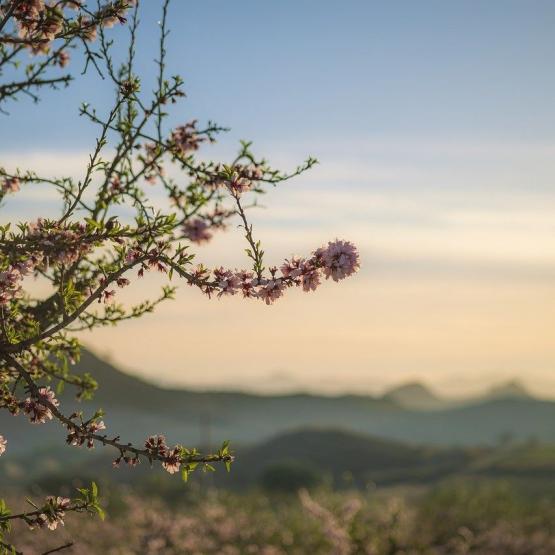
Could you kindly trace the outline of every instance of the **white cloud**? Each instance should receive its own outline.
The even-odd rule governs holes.
[[[351,239],[362,248],[363,270],[358,277],[339,286],[327,283],[315,296],[295,293],[271,309],[257,303],[242,303],[238,298],[213,303],[187,287],[181,287],[177,301],[144,320],[94,334],[89,341],[102,352],[109,345],[117,345],[114,355],[119,362],[175,383],[209,385],[265,381],[254,376],[269,376],[277,367],[289,372],[303,385],[337,390],[337,371],[346,389],[371,389],[417,375],[441,382],[447,389],[457,383],[457,376],[468,372],[474,383],[487,377],[511,377],[523,371],[555,392],[547,377],[555,354],[551,334],[555,309],[555,187],[551,187],[553,148],[547,145],[437,145],[367,143],[358,149],[366,154],[356,159],[348,153],[351,145],[325,155],[336,162],[319,166],[311,175],[279,186],[263,199],[269,210],[253,210],[250,214],[271,265],[294,253],[304,254],[335,236]],[[68,173],[79,179],[87,160],[85,153],[7,153],[2,162],[7,167],[24,164],[51,176]],[[241,230],[232,229],[198,252],[199,261],[236,267],[247,264]],[[49,209],[51,197],[35,186],[7,200],[10,220]],[[124,294],[138,300],[152,280],[148,279]],[[378,162],[367,153],[380,147],[385,153]],[[185,354],[180,350],[185,336],[191,347]],[[138,346],[137,332],[150,339]],[[290,146],[282,161],[295,149]]]

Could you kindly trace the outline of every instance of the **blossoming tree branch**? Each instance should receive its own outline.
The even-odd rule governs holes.
[[[237,158],[226,163],[200,161],[196,151],[214,141],[223,128],[213,123],[188,122],[173,128],[167,128],[168,108],[185,97],[180,77],[166,75],[166,52],[168,0],[161,0],[160,38],[156,60],[157,78],[152,93],[143,85],[135,69],[135,46],[139,36],[139,1],[132,0],[92,3],[81,0],[15,0],[0,2],[0,107],[6,128],[11,102],[24,97],[37,102],[42,88],[64,89],[73,78],[67,71],[74,52],[86,71],[91,71],[114,88],[113,104],[106,112],[84,103],[79,114],[98,128],[98,137],[80,178],[37,174],[32,168],[0,168],[0,204],[8,207],[11,197],[30,184],[48,186],[59,195],[59,216],[0,225],[0,407],[37,425],[55,421],[67,430],[67,444],[91,449],[98,443],[114,450],[114,465],[160,464],[169,474],[180,472],[185,480],[194,469],[213,470],[216,462],[229,467],[234,458],[227,442],[214,453],[201,453],[197,449],[168,445],[163,434],[147,437],[142,445],[134,445],[105,428],[102,411],[66,413],[57,397],[63,386],[72,387],[79,400],[91,400],[97,385],[93,376],[73,373],[72,366],[79,358],[80,346],[75,333],[138,318],[173,297],[177,280],[186,283],[210,299],[233,295],[271,306],[294,287],[313,293],[324,278],[339,282],[359,269],[358,250],[348,241],[334,240],[303,257],[293,257],[271,266],[247,216],[258,194],[311,168],[317,162],[311,158],[291,172],[278,171],[252,153],[249,143],[242,143]],[[56,528],[67,512],[101,512],[94,483],[72,499],[51,496],[26,512],[14,513],[0,502],[0,546],[6,553],[19,552],[6,539],[12,521],[19,518],[32,527]],[[197,262],[196,249],[233,222],[239,225],[245,238],[249,263],[245,269],[209,268]],[[118,301],[118,292],[148,272],[158,272],[167,276],[168,284],[158,293],[131,307]],[[116,47],[109,31],[115,24],[128,27],[129,45]],[[12,438],[0,429],[0,455],[4,454]],[[49,294],[41,297],[34,294],[36,282],[47,283]],[[153,205],[152,193],[165,198],[164,210]],[[131,216],[121,216],[123,206]],[[116,63],[122,52],[126,52],[124,59]]]

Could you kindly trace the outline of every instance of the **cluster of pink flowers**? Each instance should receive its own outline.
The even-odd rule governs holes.
[[[27,398],[23,404],[23,410],[25,414],[27,414],[31,423],[44,423],[48,420],[52,420],[53,416],[51,409],[48,404],[58,407],[59,406],[59,402],[56,398],[54,393],[49,386],[39,388],[37,398]]]
[[[82,27],[81,31],[81,35],[83,39],[87,42],[93,42],[96,40],[98,32],[96,26],[94,25],[89,17],[82,17],[80,21]]]
[[[307,259],[293,257],[291,260],[286,260],[280,267],[281,276],[277,275],[277,268],[270,268],[271,278],[257,277],[253,272],[232,270],[225,269],[221,267],[212,271],[213,282],[208,282],[209,273],[202,265],[192,274],[195,279],[206,282],[201,288],[209,297],[216,292],[218,297],[242,292],[244,297],[249,297],[261,299],[268,305],[272,304],[283,295],[287,287],[296,286],[302,287],[305,292],[313,291],[321,284],[321,274],[327,279],[338,281],[351,275],[357,271],[360,265],[358,251],[352,243],[345,241],[338,240],[328,243],[328,246],[316,250],[311,258]]]
[[[102,420],[96,421],[97,420],[84,424],[78,428],[71,428],[66,440],[68,444],[79,447],[85,444],[88,449],[94,449],[94,439],[89,436],[107,428]]]
[[[319,249],[315,254],[317,259],[321,259],[324,273],[327,279],[331,277],[336,282],[345,278],[352,274],[359,266],[359,256],[356,248],[351,242],[337,240],[333,242],[329,242],[327,247]]]
[[[127,252],[126,254],[125,261],[126,264],[131,264],[135,262],[144,255],[143,254],[140,250],[134,248],[130,248]]]
[[[161,257],[169,247],[169,243],[161,241],[159,241],[156,247],[151,249],[146,253],[141,252],[138,248],[131,247],[127,252],[125,258],[126,264],[133,264],[147,253],[149,257],[143,262],[140,265],[138,272],[138,277],[142,277],[144,275],[144,271],[154,269],[162,273],[167,273],[168,269],[165,263],[161,262]],[[121,287],[126,286],[129,282],[128,280],[125,280],[117,284]]]
[[[0,393],[0,407],[7,409],[13,416],[19,414],[22,403],[8,390],[4,388]]]
[[[24,277],[34,272],[35,268],[42,260],[42,255],[38,254],[34,254],[24,261],[13,264],[3,271],[0,271],[0,305],[6,305],[9,301],[22,297],[23,292],[21,283]]]
[[[240,282],[237,273],[231,270],[227,270],[222,267],[213,270],[213,275],[217,285],[219,291],[218,296],[229,295],[234,295],[240,286]]]
[[[70,60],[70,53],[64,50],[60,52],[59,53],[57,57],[57,63],[59,67],[64,68],[68,65]]]
[[[292,280],[298,285],[301,285],[305,292],[314,291],[321,284],[320,273],[320,266],[316,257],[308,260],[302,259],[303,258],[292,257],[291,260],[287,260],[281,265],[280,269],[283,276]]]
[[[52,42],[62,31],[64,27],[64,8],[77,9],[81,8],[83,4],[80,0],[60,0],[54,6],[42,0],[18,0],[14,15],[17,25],[19,37],[27,42],[27,46],[33,54],[45,54],[49,52]],[[98,12],[98,23],[104,27],[111,27],[117,23],[124,23],[127,7],[135,3],[135,0],[128,0],[108,3]],[[92,21],[89,17],[80,15],[73,21],[77,24],[80,36],[87,41],[95,41],[97,34],[97,23]],[[59,57],[58,64],[63,67],[70,60],[67,54],[63,57]]]
[[[202,244],[210,241],[213,235],[210,231],[210,226],[207,222],[200,218],[196,218],[186,222],[183,226],[183,234],[191,241],[197,244]]]
[[[244,193],[248,191],[252,188],[252,181],[238,174],[234,174],[232,178],[226,182],[229,189],[234,195],[239,196]]]
[[[98,303],[111,304],[115,299],[116,291],[113,289],[105,289],[98,298]],[[116,285],[120,288],[124,288],[130,284],[130,280],[124,277],[120,277],[115,280]],[[106,278],[101,278],[98,283],[102,285],[106,282]],[[91,285],[89,288],[89,294],[93,294],[94,289]]]
[[[109,184],[109,189],[110,193],[115,194],[120,193],[122,190],[122,185],[121,180],[119,176],[115,175],[110,179]]]
[[[34,54],[47,53],[49,50],[50,43],[63,28],[63,19],[60,12],[56,10],[48,10],[43,0],[23,0],[17,4],[14,16],[17,22],[19,37],[29,41],[29,47]]]
[[[19,298],[24,294],[20,283],[23,277],[20,271],[12,266],[7,269],[7,270],[0,272],[0,306],[8,304],[12,300]]]
[[[148,437],[144,444],[147,451],[152,457],[166,456],[168,452],[168,448],[166,444],[166,440],[164,435],[154,435]]]
[[[203,213],[191,219],[187,219],[182,226],[183,236],[187,238],[192,242],[200,245],[211,240],[213,236],[213,231],[220,230],[225,230],[227,226],[226,221],[237,213],[235,209],[228,209],[221,206],[216,206],[212,211]],[[176,198],[176,202],[179,206],[179,199]]]
[[[207,141],[206,137],[199,135],[196,126],[198,121],[194,120],[193,121],[177,127],[171,132],[171,143],[179,154],[184,155],[188,154],[190,152],[197,151],[201,143]]]
[[[3,194],[10,193],[17,193],[20,189],[20,179],[16,176],[12,177],[4,177],[2,181],[0,188]]]
[[[233,168],[234,172],[232,178],[225,182],[225,184],[228,188],[236,197],[252,189],[253,183],[263,178],[263,172],[260,166],[255,164],[244,165],[242,164],[235,164]]]
[[[0,436],[0,457],[6,450],[7,440],[1,435]]]
[[[65,515],[65,511],[70,507],[70,499],[63,497],[48,496],[40,514],[36,516],[33,520],[29,522],[29,526],[32,530],[35,526],[41,528],[46,526],[49,530],[55,530],[59,524],[64,525],[63,519]]]
[[[239,177],[246,180],[250,182],[261,180],[263,178],[264,174],[263,170],[261,165],[253,163],[245,164],[238,163],[233,166],[234,173]]]
[[[18,3],[15,11],[14,16],[20,20],[31,19],[38,19],[40,15],[45,9],[44,0],[23,0]]]
[[[110,28],[117,24],[124,24],[126,20],[125,16],[127,8],[126,6],[123,5],[117,6],[113,4],[107,4],[101,11],[100,15],[101,19],[101,25],[106,28]],[[135,5],[135,0],[126,0],[127,6]]]
[[[35,222],[28,224],[28,237],[38,242],[38,248],[45,254],[45,263],[50,264],[55,263],[60,264],[69,265],[76,261],[84,255],[91,251],[91,246],[90,241],[84,240],[86,236],[86,226],[82,223],[75,223],[64,227],[57,223],[49,221],[40,218]]]
[[[129,285],[131,281],[126,278],[121,277],[116,280],[116,283],[119,288],[123,288]]]
[[[205,180],[203,185],[209,189],[215,189],[225,187],[235,196],[239,196],[248,191],[253,187],[253,183],[260,180],[264,177],[264,172],[262,166],[254,163],[248,164],[243,164],[237,163],[232,168],[232,174],[229,178],[229,169],[222,164],[215,165],[213,171]]]
[[[165,436],[160,435],[149,436],[145,442],[145,448],[151,457],[156,458],[163,457],[162,467],[169,473],[173,474],[179,471],[181,463],[181,448],[177,445],[170,449],[166,443]]]

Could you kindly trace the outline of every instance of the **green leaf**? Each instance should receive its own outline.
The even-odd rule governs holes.
[[[60,380],[57,385],[56,387],[56,391],[57,395],[59,395],[63,393],[65,385],[65,382],[62,380]]]
[[[94,508],[97,513],[102,521],[104,521],[106,516],[105,511],[101,508],[99,504],[94,504]]]

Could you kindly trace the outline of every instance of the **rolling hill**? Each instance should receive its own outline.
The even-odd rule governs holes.
[[[271,472],[278,472],[282,487],[298,478],[298,470],[302,472],[301,476],[317,477],[319,482],[325,482],[337,489],[354,487],[363,488],[370,486],[384,487],[406,485],[429,486],[450,478],[484,479],[497,478],[522,481],[529,487],[553,489],[553,475],[555,471],[555,445],[532,442],[498,447],[463,447],[455,448],[419,446],[336,429],[304,428],[280,434],[253,445],[240,445],[235,449],[236,461],[230,474],[223,472],[208,474],[197,473],[191,478],[195,483],[215,485],[230,489],[240,490],[264,484]],[[0,462],[0,487],[34,485],[49,491],[57,491],[71,483],[75,485],[93,480],[107,484],[124,482],[161,495],[180,496],[190,494],[190,490],[176,487],[175,478],[164,472],[152,471],[147,463],[134,468],[122,467],[116,470],[112,468],[113,453],[109,450],[92,451],[53,447],[35,451],[33,457],[23,454],[3,458]]]

